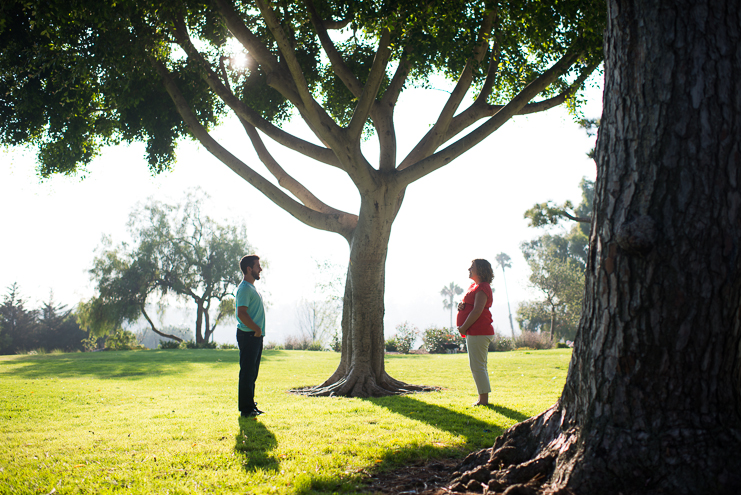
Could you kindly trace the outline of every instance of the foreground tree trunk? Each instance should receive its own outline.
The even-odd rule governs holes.
[[[583,313],[565,388],[559,402],[545,413],[511,428],[489,449],[473,454],[466,460],[452,485],[453,490],[498,491],[520,483],[517,493],[623,494],[741,494],[741,201],[741,9],[738,1],[680,1],[612,0],[608,2],[608,27],[605,44],[605,103],[598,145],[598,173]]]

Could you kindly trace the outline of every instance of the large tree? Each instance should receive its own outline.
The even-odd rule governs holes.
[[[741,6],[737,0],[609,0],[605,46],[604,108],[597,146],[598,169],[582,317],[564,390],[556,406],[510,429],[488,450],[470,457],[465,467],[477,467],[455,483],[481,489],[480,480],[498,492],[506,485],[529,484],[548,493],[595,494],[741,494],[741,236]]]
[[[210,342],[217,323],[234,315],[234,293],[240,280],[238,264],[241,257],[253,249],[247,241],[246,228],[243,224],[226,225],[218,223],[201,210],[208,196],[197,190],[188,193],[184,203],[173,205],[152,199],[131,213],[128,227],[134,242],[112,247],[105,238],[102,251],[95,259],[90,277],[96,282],[97,295],[79,307],[83,323],[98,336],[117,329],[124,322],[133,323],[143,316],[155,334],[181,342],[181,337],[158,330],[147,310],[147,305],[152,303],[152,295],[163,301],[169,294],[190,301],[195,305],[195,331],[196,343]]]
[[[117,2],[14,0],[4,3],[0,34],[0,137],[5,144],[31,143],[38,146],[40,173],[71,172],[91,161],[102,144],[145,140],[149,165],[155,172],[171,166],[177,139],[188,134],[270,200],[307,225],[344,236],[350,249],[343,308],[342,358],[334,375],[310,393],[363,396],[397,393],[415,389],[388,376],[385,372],[383,330],[385,263],[391,229],[409,185],[449,163],[485,139],[514,116],[538,112],[568,102],[600,62],[604,5],[595,0],[529,1],[502,2],[449,0],[413,1],[306,0],[302,2],[221,0],[121,0]],[[357,213],[340,211],[319,199],[280,165],[263,141],[264,137],[348,175],[361,196]],[[399,156],[394,121],[394,108],[404,88],[423,84],[439,73],[451,80],[450,95],[435,122],[406,156]],[[278,183],[265,179],[216,140],[209,131],[229,111],[237,116],[257,154]],[[288,134],[279,124],[292,116],[301,117],[313,134],[308,140]],[[375,135],[379,152],[373,162],[361,152],[361,141]]]

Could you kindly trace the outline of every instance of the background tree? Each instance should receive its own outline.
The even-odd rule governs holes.
[[[14,354],[32,349],[38,329],[36,310],[26,309],[27,302],[22,296],[17,284],[13,283],[7,290],[0,308],[0,354]]]
[[[458,303],[454,301],[454,297],[463,293],[463,289],[453,282],[451,282],[448,286],[444,286],[440,293],[444,297],[443,302],[443,308],[450,311],[450,324],[449,328],[452,332],[453,326],[453,311],[455,307],[456,309]]]
[[[533,240],[521,244],[521,250],[531,270],[529,280],[530,286],[541,292],[545,296],[541,300],[521,302],[517,309],[517,319],[520,327],[529,331],[542,331],[547,329],[552,337],[573,340],[575,335],[581,312],[584,287],[584,275],[587,263],[587,247],[590,224],[577,220],[591,218],[594,192],[594,182],[583,178],[579,185],[582,191],[582,200],[574,210],[569,201],[562,206],[554,207],[550,201],[533,207],[525,213],[525,218],[529,218],[531,226],[545,228],[558,226],[575,218],[577,222],[565,234],[555,233],[547,233]],[[567,207],[574,211],[574,215],[563,213]]]
[[[342,354],[336,373],[310,393],[321,395],[381,395],[417,390],[386,375],[383,358],[384,270],[391,229],[409,185],[448,164],[494,132],[514,116],[542,111],[567,102],[575,106],[574,94],[599,64],[604,6],[596,0],[494,3],[453,0],[360,2],[308,0],[304,2],[174,0],[101,2],[94,0],[49,3],[38,0],[11,0],[3,5],[6,22],[0,27],[0,142],[11,145],[27,143],[37,145],[40,174],[69,173],[90,162],[102,145],[145,140],[150,168],[157,173],[173,164],[176,140],[189,135],[278,206],[309,226],[338,234],[347,240],[350,252],[344,299]],[[358,213],[343,212],[320,200],[278,163],[263,142],[264,137],[348,175],[361,196]],[[450,95],[436,122],[406,156],[400,156],[394,125],[394,107],[405,87],[426,83],[431,75],[443,74],[451,83]],[[230,111],[237,116],[258,155],[279,185],[267,180],[225,148],[208,131]],[[280,124],[293,115],[302,118],[314,136],[304,139],[286,133]],[[373,135],[379,147],[374,164],[362,152],[361,141]]]
[[[62,350],[66,352],[81,351],[83,350],[82,340],[86,338],[87,334],[80,327],[77,321],[77,318],[72,309],[68,309],[66,305],[61,305],[55,304],[53,294],[50,293],[48,301],[44,302],[38,313],[38,330],[39,338],[38,347],[42,347],[48,350]]]
[[[85,322],[99,333],[109,332],[126,322],[132,323],[142,316],[147,320],[152,331],[161,336],[178,341],[183,340],[176,335],[163,333],[157,329],[146,308],[149,296],[154,295],[162,302],[169,295],[191,300],[196,306],[195,333],[196,343],[209,342],[218,323],[233,314],[234,305],[232,294],[240,281],[238,261],[246,253],[253,251],[247,242],[246,227],[242,225],[222,225],[202,214],[200,205],[206,200],[203,194],[197,191],[189,194],[181,205],[170,205],[153,200],[131,214],[128,228],[135,244],[130,247],[125,243],[114,249],[104,247],[102,254],[96,258],[91,274],[97,285],[98,295],[87,303]],[[211,323],[210,314],[214,302],[218,303],[215,320]]]
[[[523,253],[531,271],[529,278],[530,286],[542,292],[544,300],[521,303],[517,311],[517,319],[521,328],[531,331],[542,331],[545,323],[552,339],[561,337],[570,340],[574,338],[580,315],[584,290],[584,273],[585,267],[580,260],[567,255],[569,246],[563,237],[545,235],[522,246]]]
[[[339,315],[336,304],[330,300],[310,300],[302,299],[298,304],[296,311],[297,320],[301,335],[311,343],[323,343],[332,332],[337,324]]]
[[[511,268],[511,258],[505,253],[503,252],[496,255],[495,259],[497,264],[501,267],[503,274],[503,278],[505,286],[505,293],[507,301],[509,321],[512,335],[513,342],[516,339],[515,335],[512,316],[509,298],[507,289],[505,273],[505,268]]]
[[[477,476],[498,492],[508,485],[531,483],[527,490],[576,494],[735,494],[741,492],[741,379],[741,256],[741,191],[741,56],[740,5],[738,1],[609,0],[607,17],[604,108],[597,145],[598,172],[587,269],[584,309],[564,390],[559,401],[549,410],[507,430],[489,451],[470,457],[467,466],[478,466]],[[469,473],[455,483],[469,484],[473,479]]]
[[[13,354],[43,349],[47,351],[58,350],[69,352],[83,349],[83,340],[87,336],[77,323],[76,315],[64,305],[58,305],[54,303],[53,293],[49,295],[48,301],[44,302],[40,309],[27,309],[27,301],[21,296],[19,286],[14,283],[9,287],[0,307],[0,354]]]

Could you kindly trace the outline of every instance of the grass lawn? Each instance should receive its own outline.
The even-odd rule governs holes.
[[[387,355],[386,366],[391,375],[406,382],[443,387],[440,392],[373,399],[309,398],[285,393],[288,389],[321,383],[336,368],[340,356],[333,352],[265,351],[255,394],[260,408],[268,413],[256,419],[242,420],[236,409],[238,354],[237,350],[169,350],[9,356],[0,356],[0,493],[251,493],[352,493],[362,489],[362,480],[373,471],[395,469],[418,459],[463,456],[472,450],[488,447],[504,429],[550,407],[561,394],[571,354],[570,349],[489,353],[489,371],[493,390],[490,408],[472,408],[476,393],[465,355]]]

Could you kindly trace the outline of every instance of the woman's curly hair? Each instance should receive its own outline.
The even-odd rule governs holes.
[[[492,283],[494,276],[493,269],[491,265],[487,260],[483,259],[474,259],[473,262],[476,267],[476,272],[481,281],[490,284]]]

